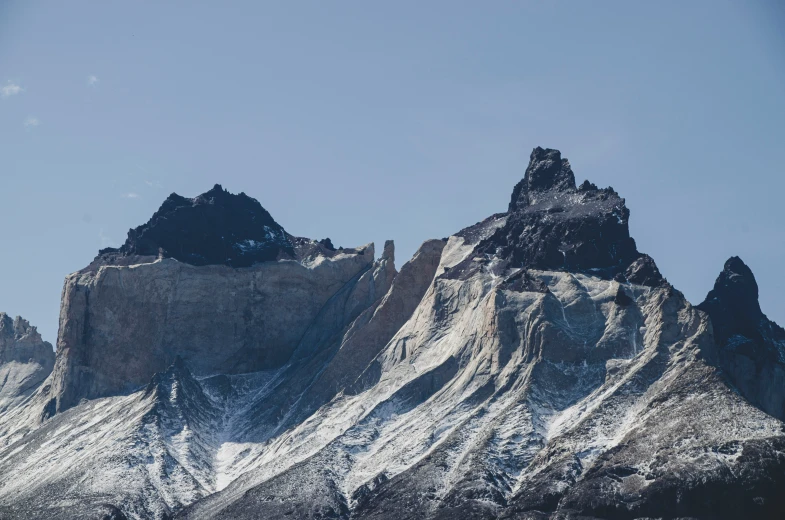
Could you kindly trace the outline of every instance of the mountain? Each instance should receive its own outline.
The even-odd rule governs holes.
[[[255,202],[216,188],[192,200],[172,195],[148,224],[131,233],[123,248],[102,252],[87,268],[65,279],[56,360],[49,376],[0,415],[0,518],[200,518],[483,519],[783,518],[785,508],[785,440],[782,329],[762,315],[752,272],[737,258],[729,260],[705,302],[695,308],[660,273],[652,257],[638,251],[628,227],[629,210],[614,189],[576,182],[570,163],[556,150],[536,148],[506,210],[441,240],[429,240],[397,271],[392,241],[377,260],[372,245],[349,249],[288,234]],[[260,254],[238,262],[235,245],[253,239]]]

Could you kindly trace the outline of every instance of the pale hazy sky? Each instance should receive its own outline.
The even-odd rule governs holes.
[[[631,229],[641,251],[651,254],[669,280],[695,304],[702,300],[728,256],[738,254],[751,266],[761,286],[762,306],[771,318],[785,324],[785,157],[785,10],[778,0],[627,2],[462,2],[458,1],[400,2],[231,2],[0,1],[0,310],[27,317],[54,344],[63,277],[87,264],[101,247],[120,245],[128,229],[146,221],[170,191],[193,197],[216,184],[256,197],[289,232],[349,246],[395,238],[399,267],[424,239],[446,236],[506,208],[513,185],[521,178],[533,146],[560,148],[579,178],[617,189],[631,209]]]

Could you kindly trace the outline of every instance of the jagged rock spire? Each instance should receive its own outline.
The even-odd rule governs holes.
[[[540,191],[576,189],[575,178],[568,160],[562,158],[560,150],[538,147],[531,152],[530,161],[523,179],[516,185],[513,191],[508,211],[513,211],[517,208],[524,207],[529,204],[529,193]]]
[[[747,336],[756,336],[759,323],[763,315],[758,299],[758,285],[750,268],[738,256],[733,256],[726,261],[723,269],[716,280],[713,288],[708,294],[705,301],[697,307],[708,312],[713,317],[715,337],[722,342],[728,339],[732,334],[743,334]]]
[[[628,226],[629,213],[624,200],[611,188],[599,189],[587,180],[577,188],[570,162],[558,150],[538,147],[533,150],[523,179],[515,185],[511,198],[505,224],[478,245],[478,253],[504,259],[513,267],[524,267],[547,270],[592,271],[595,275],[625,279],[631,282],[654,286],[665,283],[652,259],[638,252]],[[459,276],[458,271],[449,276]]]
[[[785,330],[767,318],[761,309],[758,299],[758,286],[752,271],[739,257],[734,256],[727,260],[711,291],[697,308],[709,314],[713,326],[718,362],[733,383],[746,398],[768,413],[780,419],[785,419],[785,389],[781,386],[785,378]]]

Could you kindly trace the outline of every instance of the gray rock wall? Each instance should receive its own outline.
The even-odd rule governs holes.
[[[130,266],[102,266],[95,272],[74,273],[67,278],[63,289],[57,360],[51,391],[58,411],[72,407],[80,400],[127,392],[147,383],[154,374],[163,370],[179,356],[197,375],[251,372],[279,367],[286,363],[309,326],[325,304],[336,292],[374,265],[374,249],[372,245],[358,252],[353,251],[303,262],[289,261],[269,262],[239,269],[218,265],[196,267],[170,259]],[[357,305],[368,305],[369,293],[358,287]]]

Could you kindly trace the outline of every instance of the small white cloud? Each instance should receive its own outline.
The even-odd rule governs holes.
[[[9,80],[0,90],[0,97],[5,98],[21,93],[23,90],[21,86]]]
[[[99,80],[97,76],[93,75],[89,75],[87,78],[87,85],[90,86],[95,86],[98,82]]]
[[[24,127],[28,128],[32,128],[36,127],[40,125],[40,120],[36,117],[32,116],[28,116],[24,121],[23,123]]]
[[[156,188],[161,188],[161,183],[158,181],[144,180],[145,184],[149,187]]]
[[[129,192],[122,195],[123,198],[134,199],[138,198],[139,196],[137,193],[133,192]]]

